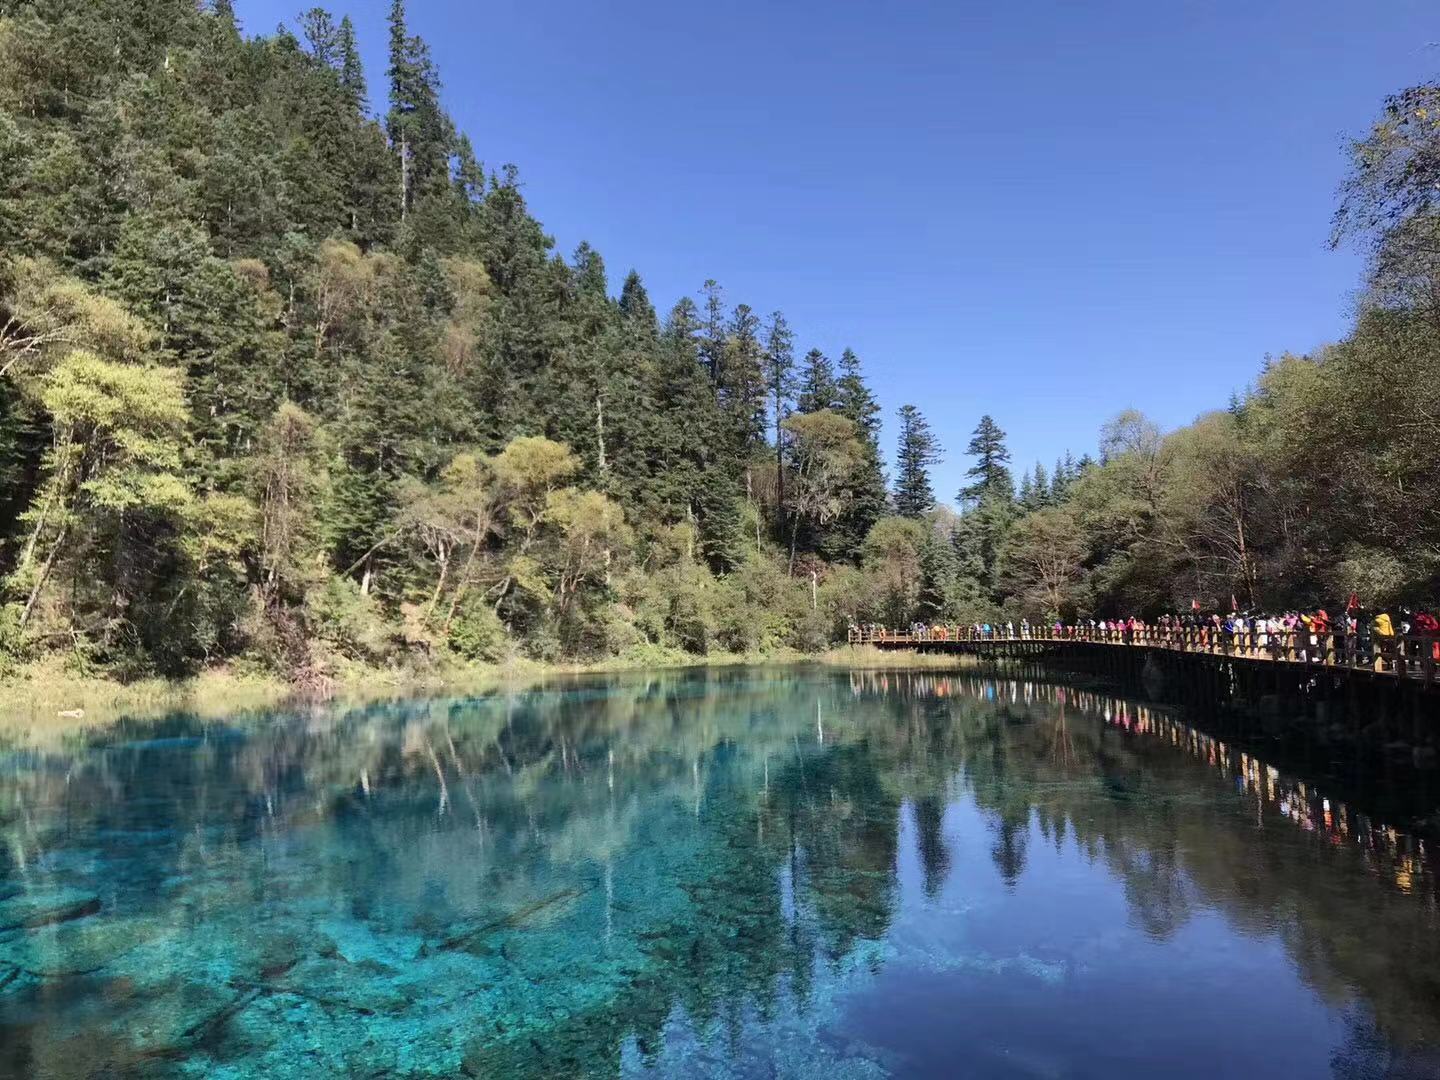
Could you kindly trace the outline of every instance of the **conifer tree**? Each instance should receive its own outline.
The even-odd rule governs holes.
[[[1050,480],[1042,463],[1037,461],[1034,466],[1033,485],[1037,506],[1042,507],[1050,505],[1052,501],[1052,492]]]
[[[778,311],[772,313],[767,331],[764,360],[773,422],[777,493],[776,520],[777,535],[783,527],[786,509],[785,486],[785,435],[784,422],[789,414],[795,386],[793,335],[782,313]]]
[[[237,36],[239,32],[239,22],[234,7],[233,0],[212,0],[211,11],[221,24]]]
[[[765,443],[767,389],[764,352],[760,339],[760,320],[748,305],[740,304],[735,308],[727,327],[725,357],[718,386],[722,408],[729,419],[738,464],[748,465],[755,452]]]
[[[632,269],[628,274],[623,284],[618,304],[620,314],[627,323],[652,336],[658,332],[656,312],[638,271]]]
[[[704,299],[704,319],[699,348],[700,360],[717,388],[723,379],[727,339],[723,291],[714,279],[704,281],[702,292]]]
[[[837,384],[837,410],[857,425],[863,446],[862,460],[854,473],[844,512],[822,541],[821,551],[827,558],[857,560],[866,535],[874,525],[888,511],[888,494],[880,450],[881,409],[863,376],[860,360],[852,349],[845,348],[840,359],[840,378]]]
[[[316,6],[299,15],[300,28],[311,55],[318,64],[324,67],[338,70],[343,59],[340,46],[340,32],[330,13],[323,8]]]
[[[390,81],[390,110],[387,117],[387,132],[400,169],[399,209],[402,219],[413,209],[419,196],[432,190],[437,183],[448,180],[448,165],[453,137],[449,120],[439,105],[440,82],[426,43],[420,37],[408,35],[404,0],[393,0],[389,17],[390,39],[388,77]]]
[[[832,364],[826,355],[818,349],[812,349],[806,354],[800,380],[800,389],[797,404],[798,412],[809,413],[832,408],[837,404],[838,393]]]
[[[357,115],[363,115],[368,108],[368,93],[352,20],[348,14],[341,19],[337,33],[336,46],[338,52],[340,78],[347,100]]]
[[[999,559],[1006,535],[1015,516],[1015,497],[1014,482],[1008,466],[1010,454],[1005,444],[1005,434],[988,414],[982,417],[967,448],[967,453],[976,458],[975,464],[966,472],[973,482],[960,491],[960,500],[966,506],[963,533],[969,546],[968,556],[981,567],[981,583],[988,596],[994,598],[998,587]],[[1031,480],[1032,497],[1035,483]]]
[[[1053,502],[1058,503],[1062,502],[1067,498],[1069,493],[1073,461],[1068,453],[1063,457],[1057,458],[1051,480],[1051,498]]]
[[[1014,483],[1009,469],[1010,453],[1005,444],[1005,434],[988,414],[982,417],[967,448],[967,454],[976,458],[976,462],[966,473],[974,481],[961,491],[961,501],[976,501],[983,495],[990,495],[1010,502],[1014,496]]]
[[[899,424],[894,501],[896,512],[903,517],[920,518],[934,507],[935,501],[929,473],[930,467],[941,459],[941,448],[928,423],[915,406],[907,404],[898,411]]]

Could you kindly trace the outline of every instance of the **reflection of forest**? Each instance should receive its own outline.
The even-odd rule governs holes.
[[[102,745],[75,755],[13,755],[0,772],[0,824],[6,841],[0,893],[107,881],[107,919],[139,918],[181,903],[196,928],[247,937],[264,911],[295,940],[300,972],[385,980],[398,999],[323,1020],[380,1041],[400,1019],[473,1076],[615,1074],[626,1044],[643,1057],[658,1052],[678,1007],[696,1030],[726,1031],[730,1052],[741,1056],[746,1025],[808,1002],[816,980],[886,933],[901,898],[896,869],[902,814],[909,814],[927,896],[943,890],[952,864],[943,824],[946,805],[967,794],[989,819],[991,856],[1003,881],[1019,880],[1031,845],[1072,843],[1122,881],[1135,924],[1164,939],[1200,908],[1218,908],[1241,929],[1279,933],[1306,980],[1335,1005],[1360,996],[1386,1037],[1401,1042],[1440,1037],[1434,880],[1418,845],[1162,712],[1084,689],[965,676],[790,670],[621,676],[515,695],[310,711],[281,724],[262,717],[237,729],[197,728],[179,716],[130,743]],[[246,1014],[211,994],[214,1016],[179,1025],[165,1061],[211,1052]],[[260,1011],[303,992],[271,963],[248,976],[237,945],[226,986],[272,979],[244,1008]],[[54,1029],[32,1024],[27,1048],[1,1051],[0,1066],[64,1053]],[[30,994],[42,993],[28,974],[0,993],[0,1042]],[[68,848],[108,846],[104,862],[66,859]],[[356,967],[357,954],[391,957],[385,969]]]

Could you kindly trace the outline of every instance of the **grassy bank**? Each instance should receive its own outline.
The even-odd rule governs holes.
[[[279,676],[218,667],[184,679],[151,678],[125,682],[103,676],[78,675],[57,660],[29,664],[0,679],[0,738],[51,739],[110,725],[123,718],[142,719],[179,711],[216,719],[235,712],[278,707],[297,699],[296,688]],[[547,663],[520,658],[499,664],[444,664],[428,670],[384,670],[357,664],[342,665],[334,673],[331,695],[339,702],[375,700],[401,696],[482,693],[502,685],[523,685],[562,675],[703,666],[796,662],[806,658],[798,653],[755,655],[723,654],[696,656],[673,650],[649,649],[602,661],[586,663]]]
[[[215,720],[235,712],[278,707],[296,699],[296,688],[277,676],[218,667],[181,680],[155,678],[124,682],[101,676],[79,676],[54,659],[29,665],[0,680],[0,738],[24,741],[49,741],[104,727],[126,718],[143,719],[180,711]],[[867,646],[835,648],[815,656],[787,650],[762,654],[713,654],[698,656],[670,649],[645,648],[601,661],[582,663],[546,663],[520,658],[501,664],[446,664],[425,671],[381,670],[357,664],[342,666],[334,674],[333,695],[336,700],[357,702],[403,696],[482,693],[500,686],[528,685],[560,675],[742,665],[817,662],[831,667],[863,670],[956,669],[975,664],[974,658],[884,651]]]
[[[817,657],[821,663],[842,668],[865,670],[922,670],[931,669],[960,670],[977,666],[980,662],[975,656],[948,654],[924,654],[907,650],[883,650],[871,645],[839,647],[829,650]]]

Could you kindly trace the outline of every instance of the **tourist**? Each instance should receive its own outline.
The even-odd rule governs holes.
[[[1440,619],[1430,612],[1418,612],[1414,618],[1414,631],[1423,637],[1430,639],[1428,649],[1431,660],[1440,661]],[[1420,645],[1422,657],[1426,651],[1426,644],[1423,640]]]
[[[1383,670],[1395,643],[1394,621],[1388,612],[1382,611],[1374,617],[1372,625],[1372,635],[1376,669]]]

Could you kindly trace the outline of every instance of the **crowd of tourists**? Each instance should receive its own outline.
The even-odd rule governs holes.
[[[1301,660],[1367,664],[1398,659],[1440,659],[1440,616],[1430,611],[1413,611],[1408,606],[1370,612],[1363,610],[1353,596],[1341,615],[1333,617],[1322,607],[1311,611],[1289,610],[1279,614],[1233,611],[1228,614],[1195,610],[1181,614],[1163,614],[1150,622],[1134,616],[1122,619],[1086,618],[1075,622],[1032,623],[1026,618],[1002,623],[982,621],[963,626],[914,623],[907,632],[911,638],[926,641],[969,640],[1099,640],[1130,644],[1151,642],[1192,644],[1201,648],[1225,647],[1227,651],[1275,655]],[[863,641],[887,632],[875,625],[852,629],[852,635]]]

